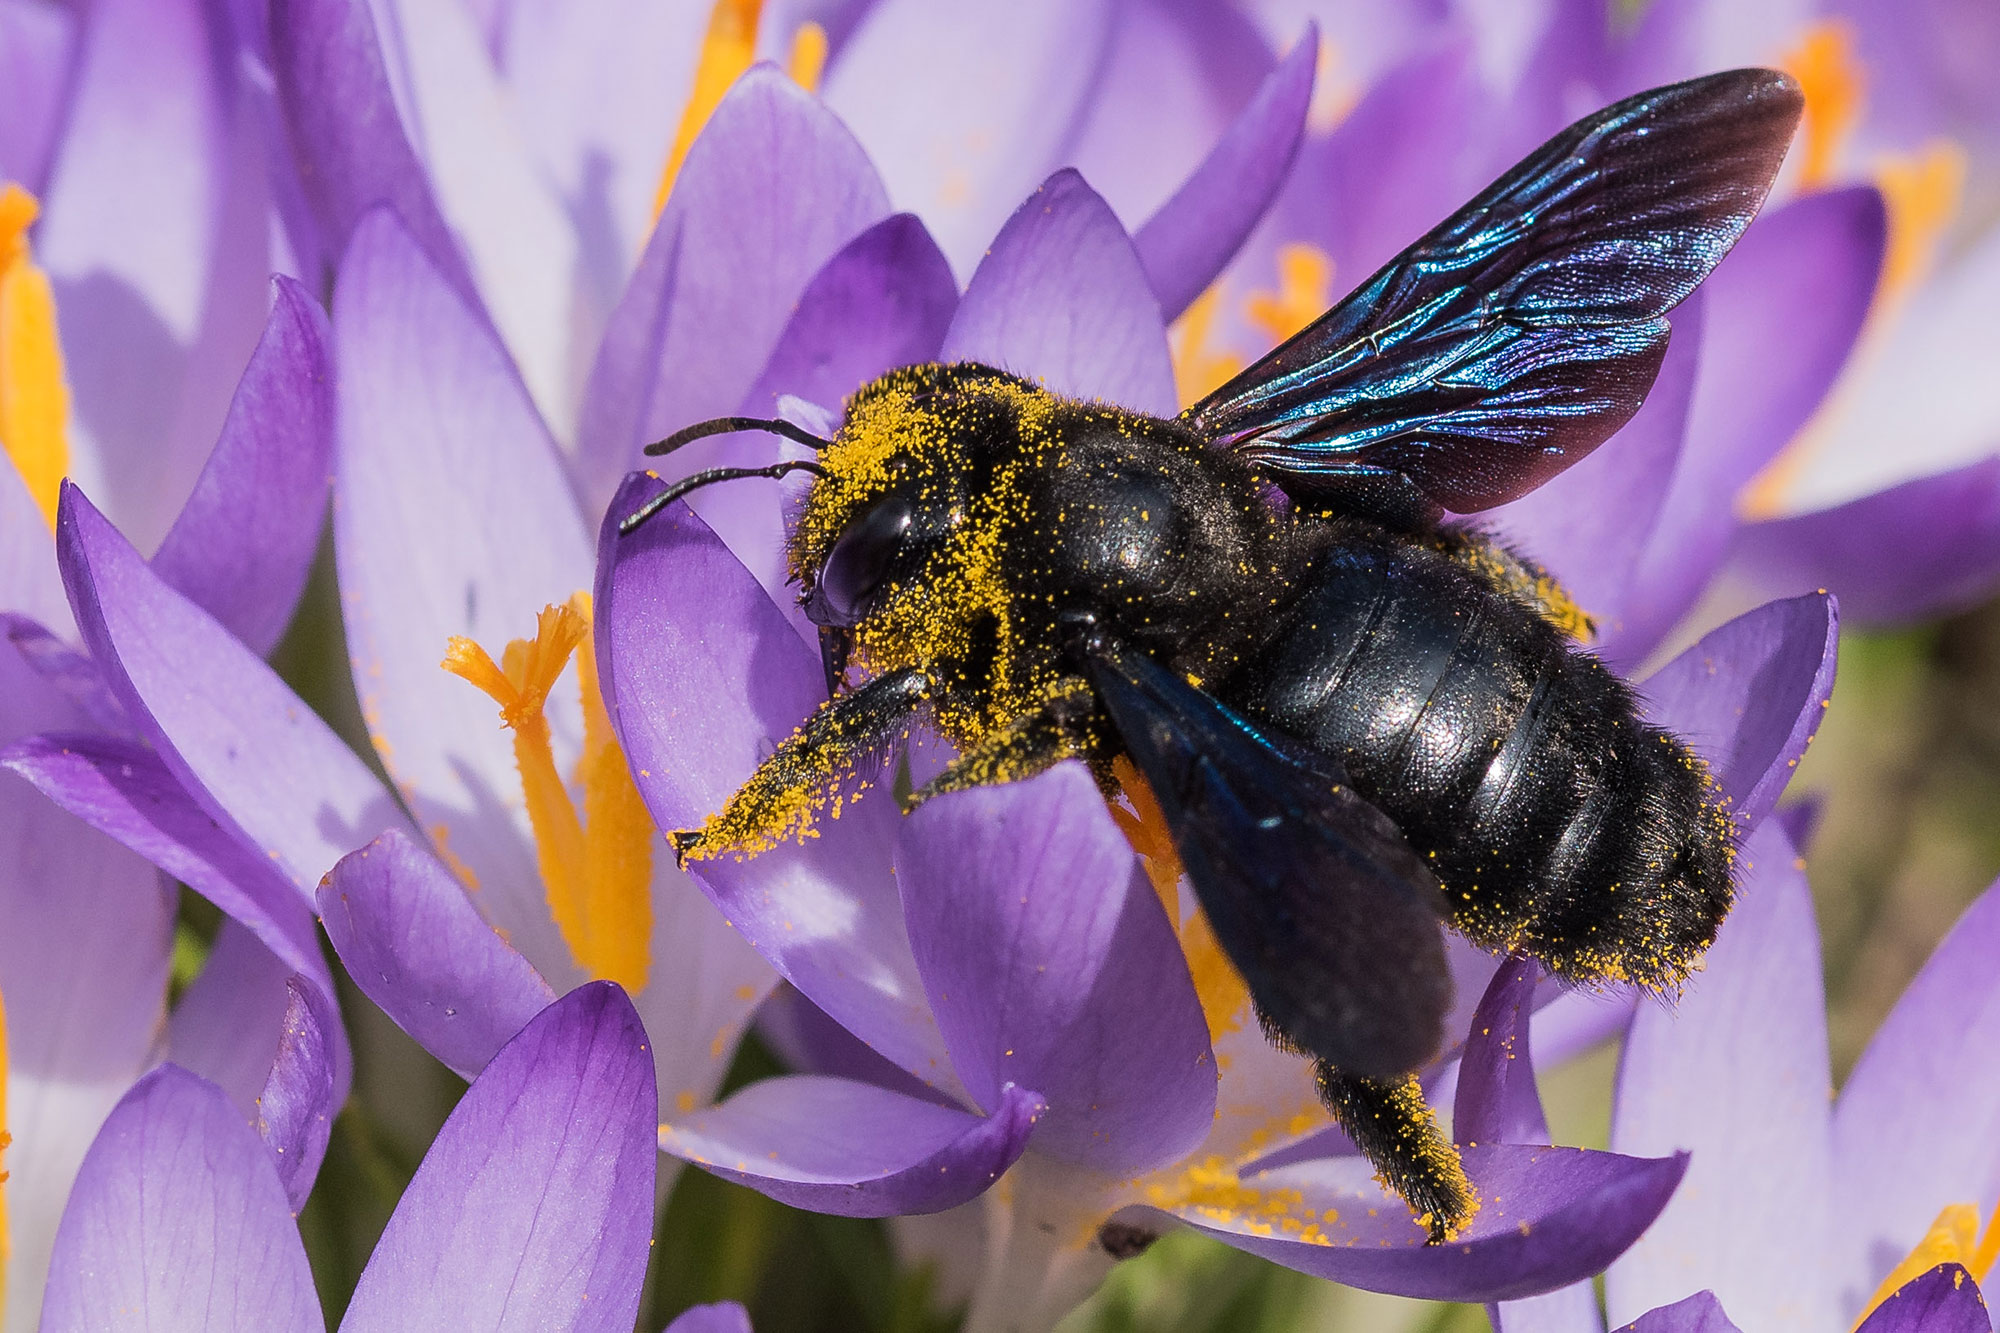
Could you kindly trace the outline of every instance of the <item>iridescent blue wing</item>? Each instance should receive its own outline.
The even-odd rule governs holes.
[[[1751,69],[1717,74],[1639,94],[1586,118],[1556,136],[1307,328],[1182,415],[1194,430],[1259,462],[1294,499],[1336,492],[1373,479],[1407,478],[1427,499],[1459,513],[1480,510],[1521,496],[1584,456],[1636,412],[1660,367],[1669,332],[1664,318],[1727,253],[1761,205],[1781,162],[1803,106],[1798,86],[1781,72]]]
[[[1443,890],[1388,817],[1353,791],[1325,757],[1268,736],[1143,653],[1111,644],[1088,655],[1091,680],[1130,756],[1161,807],[1177,850],[1218,941],[1246,982],[1267,1029],[1299,1049],[1362,1077],[1391,1078],[1414,1070],[1439,1051],[1453,990],[1441,932]]]

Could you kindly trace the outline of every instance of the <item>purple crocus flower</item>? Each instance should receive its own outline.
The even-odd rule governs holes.
[[[1679,1175],[1679,1162],[1570,1152],[1470,1150],[1474,1174],[1500,1200],[1459,1243],[1433,1248],[1350,1148],[1323,1139],[1261,1176],[1257,1167],[1326,1126],[1302,1063],[1263,1042],[1232,973],[1177,897],[1165,913],[1087,775],[1072,765],[1019,785],[939,799],[905,821],[879,796],[851,805],[807,844],[698,866],[697,877],[727,916],[834,1028],[816,1046],[818,1071],[763,1083],[662,1129],[666,1148],[793,1204],[859,1216],[938,1211],[965,1203],[1006,1173],[989,1206],[988,1259],[973,1318],[1050,1323],[1093,1285],[1114,1256],[1169,1223],[1188,1223],[1297,1267],[1380,1289],[1463,1299],[1547,1289],[1563,1271],[1593,1272],[1652,1219]],[[639,476],[613,501],[600,547],[598,649],[616,723],[652,813],[667,828],[698,824],[811,707],[823,689],[818,660],[775,576],[779,488],[715,487],[621,540],[615,526],[661,484]],[[1002,365],[1064,390],[1170,414],[1177,402],[1157,300],[1135,245],[1080,176],[1059,172],[1001,229],[936,343],[925,349],[907,292],[934,268],[865,235],[814,280],[766,372],[766,390],[830,404],[885,363],[832,350],[881,345]],[[1818,719],[1831,679],[1832,609],[1823,597],[1772,605],[1719,631],[1651,682],[1657,714],[1711,754],[1748,827],[1766,814]],[[1641,455],[1591,499],[1604,526],[1562,510],[1538,519],[1551,544],[1590,566],[1593,545],[1622,538],[1631,513],[1657,513],[1692,379],[1685,351],[1633,443]],[[1465,951],[1468,1001],[1493,971]]]
[[[1976,1284],[1987,1277],[1997,1244],[1991,1214],[2000,1195],[2000,1152],[1989,1133],[2000,1102],[1990,1072],[1999,1035],[1992,958],[2000,925],[2000,887],[1988,890],[1963,916],[1905,992],[1835,1099],[1831,1099],[1824,998],[1810,893],[1789,837],[1774,822],[1761,829],[1744,850],[1749,869],[1736,915],[1673,1015],[1642,1007],[1632,1023],[1620,1068],[1611,1135],[1615,1149],[1638,1152],[1688,1151],[1688,1180],[1650,1232],[1605,1275],[1610,1322],[1648,1329],[1812,1329],[1861,1325],[1870,1329],[1991,1327]],[[1533,1310],[1498,1309],[1498,1325],[1575,1333],[1605,1328],[1593,1295],[1581,1287],[1542,1299]]]
[[[548,1005],[497,1053],[440,1130],[370,1257],[340,1327],[355,1331],[414,1327],[632,1329],[647,1261],[657,1153],[652,1142],[657,1099],[640,1018],[615,985],[593,982]],[[214,1084],[170,1063],[143,1077],[112,1113],[85,1161],[57,1236],[42,1327],[52,1333],[98,1328],[319,1330],[324,1327],[305,1254],[274,1160]]]

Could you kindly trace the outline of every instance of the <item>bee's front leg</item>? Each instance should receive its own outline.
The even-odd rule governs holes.
[[[938,794],[1022,780],[1035,776],[1066,758],[1090,756],[1097,709],[1095,694],[1081,676],[1060,678],[1034,709],[982,738],[916,793],[909,802],[912,807]]]
[[[838,797],[841,783],[868,758],[880,756],[930,694],[930,682],[922,669],[911,667],[879,677],[851,693],[824,703],[789,737],[784,740],[716,814],[710,816],[699,830],[678,830],[669,835],[680,863],[728,854],[753,855],[789,837],[807,836],[821,809]]]

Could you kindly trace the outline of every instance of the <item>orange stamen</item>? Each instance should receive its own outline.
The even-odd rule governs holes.
[[[1865,93],[1865,70],[1856,53],[1856,38],[1851,24],[1834,18],[1813,24],[1797,45],[1779,64],[1799,82],[1804,99],[1800,180],[1805,189],[1819,188],[1831,179],[1840,154],[1858,122]]]
[[[70,400],[57,328],[55,303],[48,277],[34,264],[27,231],[40,212],[37,199],[17,185],[9,184],[0,192],[0,442],[52,528],[61,481],[68,471],[67,427]]]
[[[1335,267],[1329,256],[1318,247],[1304,243],[1287,243],[1277,253],[1278,289],[1253,292],[1247,300],[1246,315],[1268,335],[1274,344],[1286,340],[1324,313],[1330,302]]]

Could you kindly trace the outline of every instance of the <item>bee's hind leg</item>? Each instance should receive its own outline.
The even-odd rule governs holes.
[[[1023,780],[1041,773],[1066,758],[1089,756],[1096,707],[1095,695],[1081,677],[1059,679],[1040,704],[1011,723],[988,734],[912,795],[908,804],[911,808],[939,794]]]
[[[1314,1073],[1322,1101],[1389,1189],[1407,1201],[1430,1232],[1430,1244],[1441,1245],[1459,1234],[1478,1209],[1478,1200],[1455,1147],[1445,1138],[1415,1076],[1394,1080],[1375,1080],[1347,1074],[1324,1060],[1315,1060]]]

